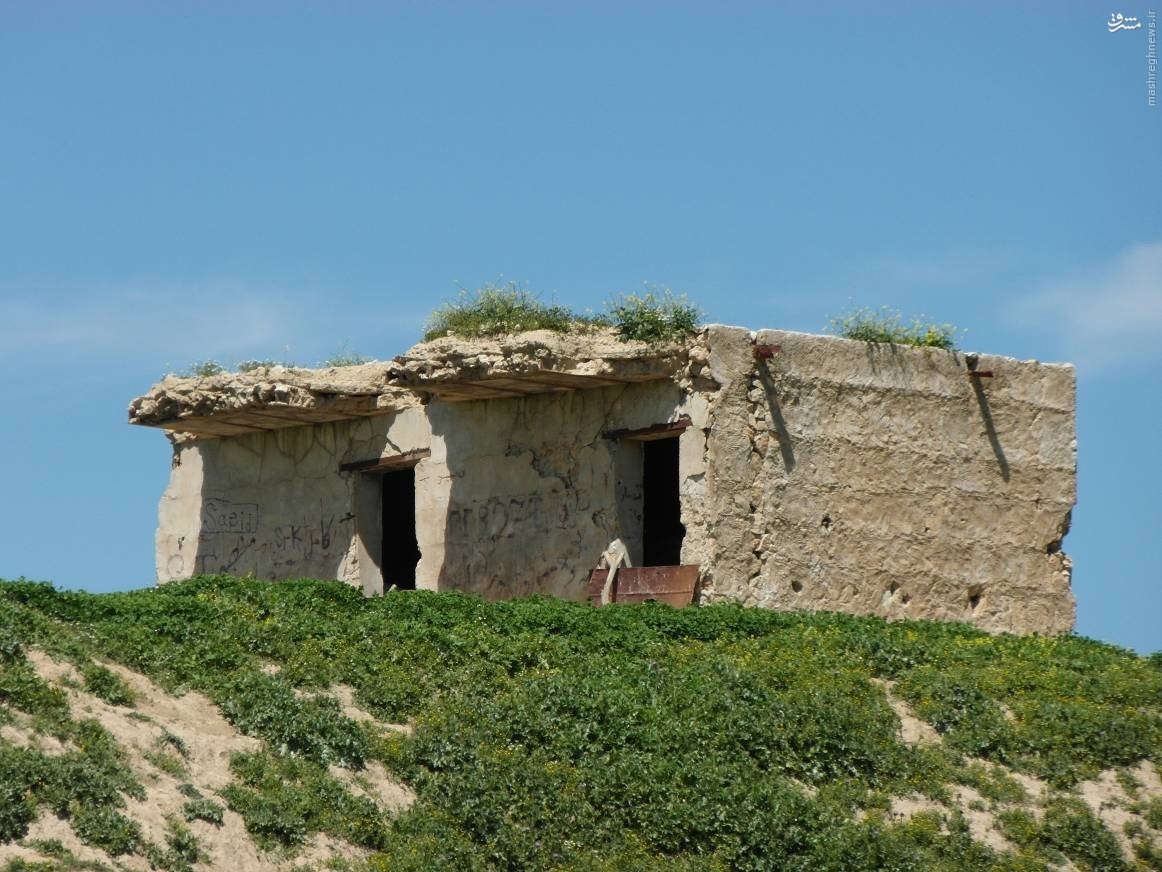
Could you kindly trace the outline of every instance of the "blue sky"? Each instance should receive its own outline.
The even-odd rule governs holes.
[[[5,389],[0,429],[0,576],[51,579],[63,586],[113,591],[152,583],[152,537],[171,452],[162,434],[126,425],[126,403],[166,372],[197,360],[272,357],[313,365],[341,347],[389,358],[418,339],[427,312],[463,287],[508,278],[579,309],[652,283],[688,294],[714,322],[818,331],[850,302],[925,314],[964,328],[963,348],[1078,364],[1079,502],[1065,548],[1074,557],[1079,633],[1146,651],[1162,649],[1162,457],[1162,136],[1162,110],[1147,104],[1148,5],[1120,3],[956,3],[504,3],[0,3],[0,361]],[[1142,28],[1108,32],[1112,12],[1139,18]]]

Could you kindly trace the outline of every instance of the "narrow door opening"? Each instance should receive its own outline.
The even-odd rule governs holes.
[[[416,532],[415,491],[415,466],[385,472],[382,476],[382,507],[381,566],[384,591],[393,585],[398,589],[414,590],[416,586],[416,569],[420,556]]]
[[[642,532],[642,566],[674,566],[681,564],[681,550],[685,529],[681,522],[679,490],[679,438],[661,438],[642,442]]]

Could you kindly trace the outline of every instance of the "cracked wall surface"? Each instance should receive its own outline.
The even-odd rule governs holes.
[[[587,573],[613,537],[624,538],[637,561],[641,552],[641,443],[608,434],[682,420],[678,456],[684,563],[701,564],[702,601],[732,600],[778,609],[826,609],[900,617],[966,620],[991,630],[1059,632],[1074,625],[1069,559],[1061,548],[1076,495],[1074,371],[1068,366],[867,343],[796,333],[710,326],[677,355],[671,378],[504,398],[418,404],[393,396],[393,409],[365,417],[220,438],[177,438],[172,479],[161,504],[156,563],[160,582],[204,572],[251,573],[261,578],[336,577],[378,592],[374,550],[359,532],[376,526],[372,474],[339,467],[426,450],[416,464],[418,588],[465,590],[493,599],[537,592],[583,600]]]
[[[1072,629],[1075,611],[1070,586],[1070,562],[1060,547],[1076,497],[1075,384],[1073,367],[927,349],[913,349],[786,332],[710,328],[708,339],[710,366],[720,387],[713,395],[713,423],[708,437],[709,499],[704,503],[711,546],[704,583],[706,600],[730,599],[778,609],[825,609],[899,617],[967,620],[989,630],[1056,632]],[[755,360],[752,343],[780,348],[766,360]],[[968,376],[971,367],[991,377]]]
[[[432,432],[444,438],[450,487],[441,584],[494,599],[537,592],[584,600],[587,574],[612,539],[624,533],[619,520],[616,466],[621,443],[604,435],[613,430],[645,427],[680,417],[686,410],[683,394],[671,380],[616,387],[539,395],[525,399],[429,405]]]
[[[341,472],[340,465],[434,446],[424,411],[418,406],[381,416],[221,438],[175,440],[171,481],[161,501],[156,546],[157,577],[160,583],[206,573],[228,573],[272,579],[311,577],[361,581],[356,532],[355,489],[360,472]],[[435,579],[439,548],[430,532],[443,511],[435,451],[417,464],[417,530],[422,556],[418,574],[419,579]]]

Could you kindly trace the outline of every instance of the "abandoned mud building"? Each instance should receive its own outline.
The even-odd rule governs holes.
[[[540,593],[581,600],[589,596],[589,574],[612,539],[622,539],[634,566],[696,566],[700,602],[733,601],[779,609],[826,609],[900,617],[967,620],[989,630],[1052,633],[1073,628],[1069,559],[1061,548],[1075,500],[1075,380],[1072,366],[857,341],[833,337],[712,325],[680,344],[623,343],[612,334],[527,333],[492,339],[443,338],[418,345],[392,361],[316,371],[280,367],[201,378],[168,377],[130,405],[130,422],[168,430],[174,450],[170,483],[161,501],[156,546],[158,582],[218,571],[272,579],[341,578],[372,595],[391,587],[469,591],[493,599]]]

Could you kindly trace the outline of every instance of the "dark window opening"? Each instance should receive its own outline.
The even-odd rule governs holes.
[[[644,566],[668,566],[679,565],[681,561],[681,548],[685,530],[681,522],[679,490],[678,452],[679,440],[675,438],[664,438],[642,442],[643,455],[642,480],[643,485],[642,526],[643,535],[642,552]]]
[[[416,532],[415,507],[415,467],[403,468],[382,474],[382,509],[381,566],[384,591],[393,585],[398,589],[414,590],[416,586],[416,569],[420,556]]]

